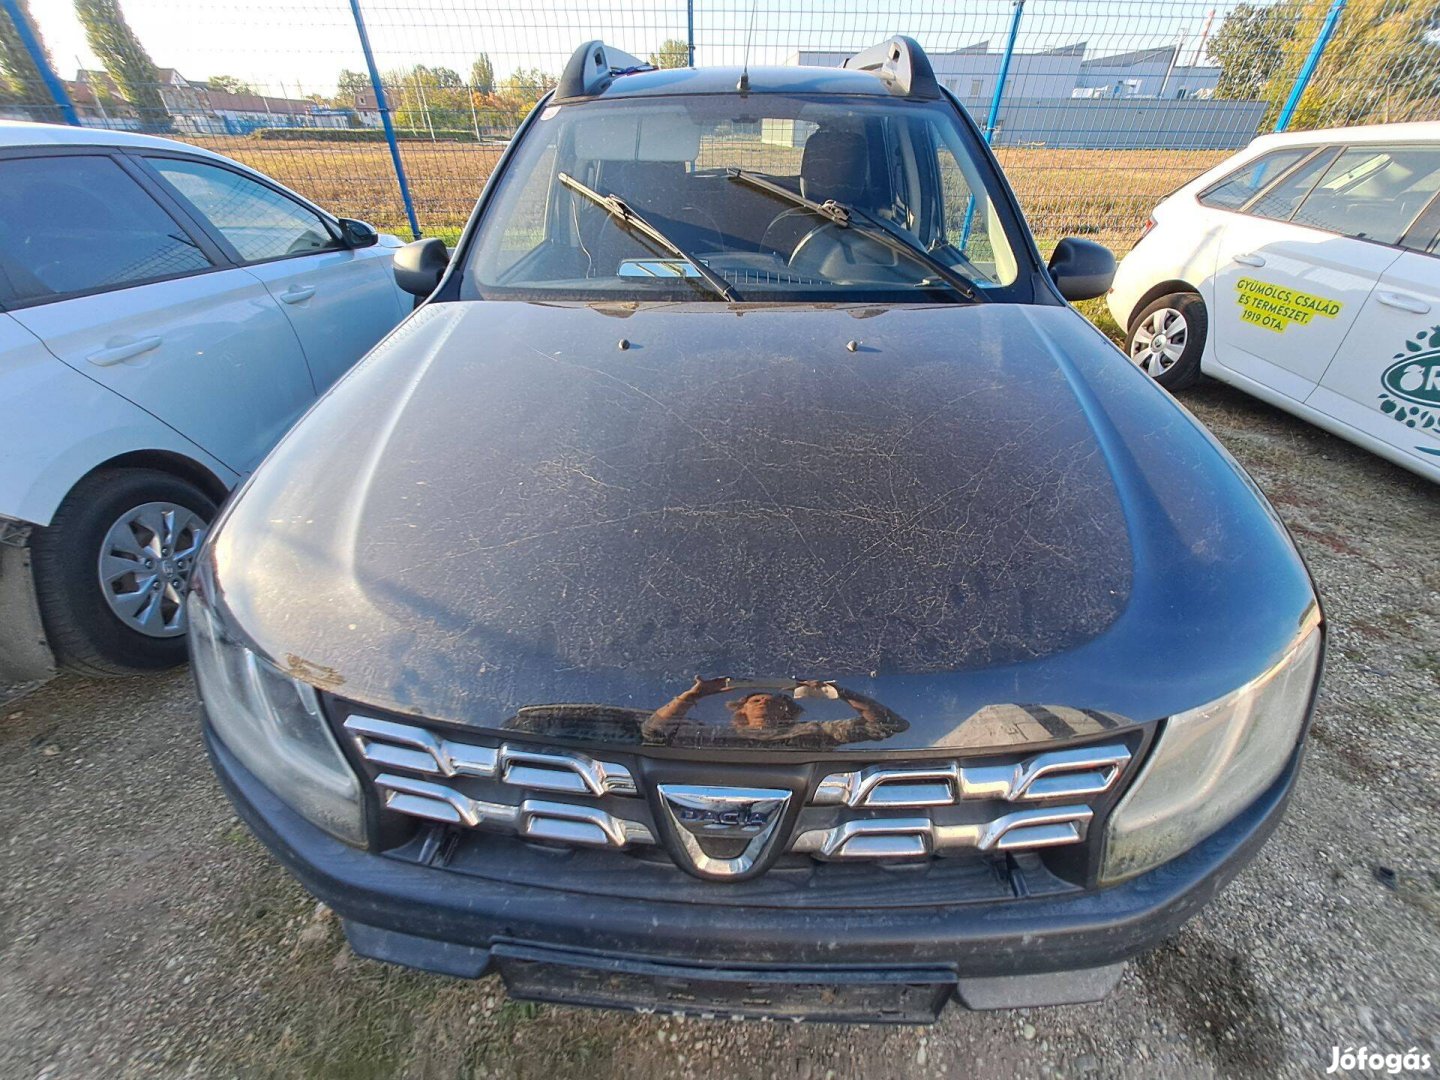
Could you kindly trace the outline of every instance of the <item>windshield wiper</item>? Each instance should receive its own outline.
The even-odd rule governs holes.
[[[841,228],[852,228],[887,245],[896,251],[920,262],[967,300],[978,301],[985,299],[972,280],[947,265],[899,231],[896,227],[861,210],[832,200],[817,201],[800,194],[764,175],[738,168],[726,170],[730,179],[782,198],[827,219]]]
[[[647,237],[674,255],[686,261],[709,286],[727,301],[737,302],[738,298],[731,286],[722,278],[668,237],[622,199],[617,196],[602,194],[563,172],[559,172],[556,177],[560,183],[590,200],[605,210],[625,226]]]

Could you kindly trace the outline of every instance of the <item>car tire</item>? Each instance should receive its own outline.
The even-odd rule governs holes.
[[[47,527],[37,531],[32,542],[32,562],[42,619],[49,642],[61,667],[88,676],[135,675],[177,666],[186,660],[184,601],[194,557],[218,507],[199,487],[168,473],[150,469],[101,470],[84,478],[71,490]]]
[[[1128,330],[1126,352],[1137,366],[1162,386],[1173,392],[1189,387],[1199,380],[1201,372],[1201,359],[1208,331],[1208,316],[1203,300],[1197,293],[1184,292],[1168,294],[1155,299],[1137,314]]]

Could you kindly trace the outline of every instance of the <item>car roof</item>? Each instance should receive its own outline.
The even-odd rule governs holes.
[[[23,147],[80,146],[104,146],[160,149],[185,152],[225,160],[222,156],[186,143],[149,135],[106,129],[20,121],[0,120],[0,149]]]
[[[1293,145],[1313,146],[1319,144],[1327,145],[1408,142],[1440,142],[1440,121],[1415,122],[1369,125],[1288,132],[1258,136],[1250,145],[1252,149],[1283,147]]]
[[[746,93],[839,94],[899,98],[903,96],[890,90],[886,81],[869,72],[843,67],[789,66],[757,66],[748,68],[749,84]],[[739,95],[738,85],[743,68],[731,67],[676,68],[637,72],[617,77],[599,94],[583,100],[601,100],[614,98],[690,94]]]

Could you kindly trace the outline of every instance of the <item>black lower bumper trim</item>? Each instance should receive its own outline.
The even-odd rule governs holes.
[[[958,978],[950,969],[862,969],[839,967],[799,970],[700,967],[563,951],[521,943],[500,942],[488,949],[459,945],[344,920],[347,938],[358,955],[460,978],[477,978],[493,970],[499,973],[511,995],[520,999],[594,1007],[611,1007],[713,1018],[791,1019],[818,1022],[930,1023],[952,994],[970,1009],[981,1010],[1086,1003],[1107,996],[1123,972],[1124,962],[1101,967],[1040,974]]]
[[[518,944],[498,943],[490,952],[509,994],[522,999],[591,1006],[627,1008],[714,1018],[909,1023],[932,1022],[955,990],[955,973],[942,968],[882,970],[837,967],[807,971],[704,967],[575,954]]]
[[[783,986],[808,987],[809,1018],[823,1017],[813,990],[838,972],[842,983],[859,971],[882,973],[887,995],[912,972],[944,972],[952,991],[971,1008],[1069,1003],[1101,997],[1115,982],[1121,962],[1162,942],[1211,898],[1256,852],[1280,819],[1298,768],[1298,754],[1272,788],[1224,828],[1172,862],[1122,884],[1094,892],[976,905],[835,911],[624,900],[548,888],[486,880],[400,861],[349,847],[305,821],[259,782],[215,738],[206,726],[206,738],[219,778],[243,819],[306,887],[343,917],[352,945],[364,955],[446,974],[475,978],[496,965],[520,995],[585,1004],[675,1007],[653,994],[654,977],[692,983],[703,1013],[751,1015],[734,1007],[733,988],[775,975],[773,1015],[792,998]],[[903,996],[885,1007],[923,1018],[920,996]],[[602,993],[596,970],[624,978]],[[516,949],[541,966],[523,967]],[[833,1018],[855,1019],[847,1004]]]

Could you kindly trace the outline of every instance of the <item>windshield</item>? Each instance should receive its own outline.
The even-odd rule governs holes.
[[[477,298],[616,300],[724,300],[721,284],[744,301],[971,301],[997,295],[1019,278],[1016,244],[989,188],[990,169],[976,162],[972,139],[947,102],[757,94],[624,98],[547,107],[525,131],[474,234],[461,294]],[[815,204],[834,203],[827,214]]]

